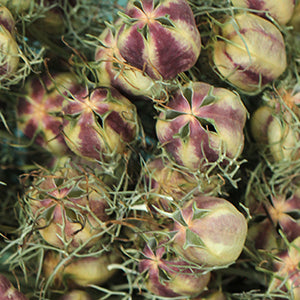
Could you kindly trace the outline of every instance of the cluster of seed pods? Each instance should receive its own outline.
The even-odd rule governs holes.
[[[274,178],[272,173],[281,163],[290,162],[292,166],[300,159],[299,128],[299,88],[272,90],[251,115],[243,100],[248,96],[259,96],[283,75],[288,65],[285,38],[279,27],[289,23],[295,10],[295,1],[286,1],[283,12],[269,1],[232,1],[232,15],[226,14],[211,23],[212,32],[203,39],[189,2],[185,0],[130,0],[125,8],[112,23],[107,23],[97,41],[91,64],[92,75],[84,80],[74,72],[66,71],[31,75],[27,79],[15,106],[18,130],[28,143],[46,151],[54,160],[38,172],[34,171],[26,178],[31,184],[24,186],[24,202],[35,240],[46,248],[40,272],[45,281],[45,287],[61,291],[69,289],[59,300],[92,299],[83,289],[106,284],[121,270],[128,272],[130,265],[128,261],[134,260],[134,268],[127,277],[135,276],[134,287],[149,297],[200,299],[226,299],[221,291],[215,293],[208,290],[214,279],[214,272],[234,265],[243,253],[246,242],[260,250],[274,252],[281,233],[285,237],[286,245],[281,238],[280,251],[275,252],[272,264],[273,275],[268,287],[269,291],[279,290],[290,293],[297,300],[299,296],[299,231],[300,187],[296,177],[288,187],[281,189],[274,185],[268,192],[254,188],[247,193],[247,208],[224,191],[229,185],[223,173],[234,171],[245,151],[247,120],[249,125],[248,134],[264,159],[261,168],[267,168],[265,162],[272,166],[259,180],[273,184]],[[0,74],[16,72],[19,62],[18,47],[14,40],[14,19],[4,10],[0,17],[0,34],[9,53],[0,67]],[[61,36],[65,31],[64,10],[50,9],[50,16],[32,22],[31,33],[39,35],[38,28],[48,26],[47,35]],[[216,79],[213,84],[196,77],[193,72],[204,48],[208,53],[210,68]],[[146,137],[143,128],[144,110],[149,104],[154,111],[152,138]],[[139,201],[137,207],[125,202],[130,192]],[[12,293],[16,293],[10,282],[5,286]],[[68,6],[75,7],[77,1],[69,1]],[[155,151],[148,153],[149,141]],[[122,243],[122,253],[114,244]],[[15,299],[27,299],[20,294]],[[48,0],[44,5],[51,5],[53,1]]]

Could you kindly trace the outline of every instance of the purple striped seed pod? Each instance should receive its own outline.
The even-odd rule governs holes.
[[[224,88],[216,88],[206,83],[200,82],[191,82],[191,83],[179,89],[159,115],[156,125],[156,130],[157,136],[160,142],[169,154],[174,158],[177,163],[186,167],[192,170],[196,170],[200,168],[207,162],[217,161],[221,154],[225,153],[228,158],[238,157],[243,150],[244,140],[243,130],[246,120],[246,110],[239,96],[236,94]]]
[[[83,89],[76,94],[74,98],[65,102],[64,111],[68,123],[64,128],[64,134],[65,140],[71,150],[76,154],[87,159],[107,159],[115,154],[124,154],[128,145],[136,139],[138,126],[137,121],[137,114],[135,106],[126,98],[119,93],[116,89],[110,88],[101,88],[94,89],[89,95],[87,89]]]
[[[14,36],[15,30],[15,20],[11,13],[9,9],[8,10],[5,6],[1,6],[0,9],[0,26],[2,26],[13,36]]]
[[[167,80],[176,77],[179,73],[190,69],[196,62],[201,50],[201,40],[191,8],[186,0],[167,0],[163,1],[145,0],[140,0],[136,1],[130,0],[125,11],[127,16],[125,21],[120,30],[117,37],[117,45],[121,54],[129,64],[141,70],[143,70],[151,77],[157,79],[162,78]]]
[[[68,287],[87,287],[94,284],[99,285],[104,284],[116,274],[117,269],[111,269],[108,267],[112,264],[120,263],[121,257],[116,250],[113,252],[103,252],[97,256],[88,256],[77,258],[67,259],[66,261],[55,274],[53,280],[52,285],[57,288],[61,288],[67,283]],[[59,252],[50,251],[45,254],[43,265],[43,273],[46,279],[53,275],[55,269],[65,257]]]
[[[28,300],[28,298],[22,293],[15,288],[12,284],[4,275],[0,274],[0,299],[3,300]]]
[[[114,32],[120,28],[120,23],[121,19],[114,24],[115,28],[107,27],[100,36],[99,38],[101,45],[96,49],[95,60],[98,63],[96,68],[98,80],[100,84],[114,87],[125,95],[133,96],[154,97],[159,97],[159,85],[151,78],[141,70],[128,64],[121,55],[117,47],[115,36]]]
[[[295,0],[265,0],[261,1],[255,0],[231,0],[232,4],[236,7],[242,8],[246,8],[254,11],[252,12],[263,17],[270,17],[282,25],[286,24],[291,18],[295,7]]]
[[[205,196],[193,198],[182,207],[181,212],[183,220],[174,222],[174,231],[178,231],[174,237],[173,242],[174,248],[184,257],[190,261],[207,266],[222,266],[234,263],[241,253],[243,249],[247,234],[247,222],[244,216],[228,201],[221,198]]]
[[[97,180],[88,174],[77,171],[68,166],[57,169],[54,173],[46,172],[35,174],[33,183],[26,191],[25,196],[28,201],[36,227],[36,228],[47,243],[58,248],[63,248],[67,247],[70,251],[85,243],[85,249],[98,242],[105,227],[104,222],[110,219],[105,210],[109,207],[108,200],[108,188],[101,180]]]
[[[227,17],[221,27],[215,40],[212,44],[212,54],[213,66],[218,72],[221,77],[237,88],[246,93],[257,94],[269,83],[278,78],[286,70],[287,62],[285,44],[282,34],[275,25],[261,17],[250,13],[241,13],[231,17]]]
[[[300,236],[300,220],[292,216],[300,211],[300,188],[298,188],[291,196],[287,197],[283,195],[277,195],[272,197],[271,203],[267,204],[265,208],[272,222],[273,226],[279,226],[286,237],[290,242],[299,236]]]
[[[210,281],[210,273],[196,268],[195,266],[189,264],[180,258],[166,259],[162,257],[167,253],[163,245],[154,251],[147,245],[143,251],[143,256],[146,257],[139,262],[139,272],[146,275],[145,287],[148,291],[156,295],[163,297],[195,296],[199,295],[203,291]],[[161,276],[164,272],[165,277]]]
[[[74,93],[77,89],[79,85],[75,77],[70,73],[59,73],[52,76],[52,79],[46,75],[41,78],[35,77],[29,79],[25,86],[25,91],[22,96],[18,99],[17,111],[18,129],[27,137],[53,154],[60,156],[66,154],[68,149],[62,134],[63,120],[61,115],[63,102],[68,93]]]
[[[300,241],[300,237],[298,237],[289,245],[288,249],[282,252],[277,255],[277,259],[274,260],[274,274],[272,279],[269,285],[269,291],[282,291],[290,296],[289,299],[300,299]],[[283,299],[282,297],[277,299]]]

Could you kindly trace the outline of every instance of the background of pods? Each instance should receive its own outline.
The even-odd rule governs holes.
[[[122,1],[70,0],[0,1],[0,139],[0,299],[15,299],[244,299],[300,299],[300,221],[299,217],[300,201],[300,87],[299,83],[300,43],[300,4],[296,1],[263,1],[264,5],[258,1],[152,0]]]

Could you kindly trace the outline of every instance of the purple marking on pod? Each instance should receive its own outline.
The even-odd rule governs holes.
[[[118,112],[112,111],[106,118],[107,125],[112,128],[115,132],[119,134],[122,140],[126,142],[130,142],[134,137],[134,133],[132,129],[131,127],[130,129],[129,123],[124,121]]]
[[[170,30],[165,28],[159,24],[149,24],[152,39],[156,49],[157,57],[159,62],[157,66],[160,74],[165,78],[173,78],[184,69],[187,69],[196,60],[196,56],[194,52],[190,49],[188,49],[189,45],[184,44],[184,42],[175,39]],[[172,48],[172,51],[169,49]]]

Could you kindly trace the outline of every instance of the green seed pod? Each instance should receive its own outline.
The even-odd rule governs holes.
[[[285,70],[287,66],[285,43],[282,35],[275,25],[261,17],[250,13],[241,13],[231,17],[227,17],[219,29],[218,35],[212,45],[213,50],[212,55],[213,65],[222,77],[234,86],[246,93],[257,94],[269,83],[278,78]]]

